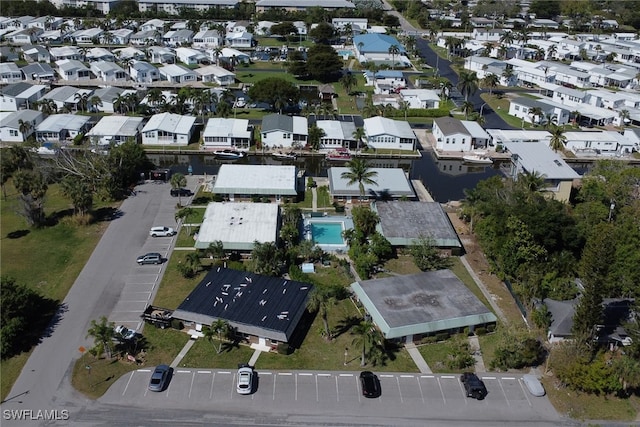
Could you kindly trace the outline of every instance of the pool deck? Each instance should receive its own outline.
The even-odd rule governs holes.
[[[323,217],[312,217],[314,218],[306,217],[304,219],[304,227],[303,234],[306,239],[312,240],[313,238],[310,225],[313,223],[340,223],[342,227],[342,230],[351,229],[354,227],[352,218],[345,216],[325,216]],[[315,244],[325,251],[331,252],[338,251],[344,251],[348,250],[348,246],[343,238],[343,244],[335,244],[317,243]]]

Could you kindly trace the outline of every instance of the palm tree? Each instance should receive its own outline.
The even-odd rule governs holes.
[[[82,111],[86,111],[89,98],[89,93],[85,92],[86,93],[81,93],[79,92],[74,94],[74,100],[78,102],[77,103],[78,108]]]
[[[628,110],[626,109],[624,109],[619,112],[620,124],[620,129],[623,130],[625,125],[626,121],[628,121],[630,117],[630,114]]]
[[[529,110],[529,115],[532,119],[532,123],[535,124],[539,124],[541,121],[544,113],[540,107],[534,107]]]
[[[483,46],[484,48],[482,52],[481,56],[488,57],[489,57],[493,48],[493,43],[489,42],[486,42]]]
[[[350,94],[353,87],[357,85],[357,78],[350,72],[348,72],[340,78],[340,82],[347,94]]]
[[[347,186],[351,186],[357,182],[359,186],[359,190],[361,198],[364,198],[365,193],[364,184],[373,185],[377,185],[377,182],[373,178],[377,176],[377,172],[371,170],[366,160],[357,158],[354,158],[347,163],[348,171],[346,171],[341,174],[341,179],[348,179]]]
[[[22,135],[25,140],[27,139],[28,135],[28,134],[33,127],[32,123],[29,121],[24,121],[21,119],[18,120],[19,127],[19,131]]]
[[[122,93],[119,93],[112,101],[114,110],[117,111],[122,114],[128,108],[126,102],[125,95],[124,97]]]
[[[97,96],[92,96],[89,100],[89,104],[93,112],[99,112],[98,107],[102,107],[103,105],[101,98]]]
[[[498,47],[498,57],[503,59],[507,59],[506,58],[508,52],[508,50],[507,46],[503,45],[500,45],[499,49]]]
[[[552,59],[557,52],[557,45],[555,44],[553,44],[549,46],[547,50],[547,59]]]
[[[515,74],[512,68],[510,67],[506,67],[502,73],[502,79],[503,77],[506,81],[507,85],[508,85]]]
[[[366,321],[361,321],[360,323],[352,328],[351,333],[355,336],[352,342],[352,345],[357,346],[361,346],[361,366],[365,366],[366,362],[367,348],[371,349],[379,338],[379,333],[375,329],[373,323]]]
[[[356,148],[359,153],[360,150],[360,145],[362,140],[366,137],[366,133],[363,127],[357,127],[353,133],[352,135],[355,140],[357,145]]]
[[[398,45],[394,44],[389,47],[388,51],[392,56],[392,69],[395,69],[395,56],[400,53],[400,49],[399,49]]]
[[[307,309],[311,312],[320,314],[323,322],[325,339],[329,341],[332,337],[331,331],[329,326],[328,315],[329,307],[335,303],[336,299],[336,293],[334,289],[325,285],[320,285],[314,287],[309,296],[307,303]]]
[[[535,193],[544,187],[545,179],[544,175],[543,175],[537,171],[533,170],[530,172],[526,172],[518,175],[518,179],[517,182],[519,186],[525,190],[530,193]]]
[[[220,117],[225,118],[229,117],[232,111],[232,108],[230,104],[225,100],[220,100],[217,105],[216,108],[216,114]]]
[[[254,273],[272,276],[277,276],[280,271],[280,254],[274,242],[269,242],[261,243],[257,241],[254,241],[251,255]]]
[[[224,49],[220,46],[218,46],[213,49],[213,55],[215,56],[216,60],[216,65],[219,66],[219,59],[222,54],[222,49]]]
[[[559,150],[563,150],[565,146],[566,142],[566,137],[563,133],[564,131],[562,127],[557,126],[553,126],[550,131],[551,135],[550,143],[550,147],[556,152]]]
[[[181,173],[176,173],[171,176],[170,183],[172,189],[179,189],[185,187],[187,184],[187,180],[185,176]],[[182,192],[178,191],[179,203],[181,206],[181,193]]]
[[[114,326],[113,322],[109,322],[105,316],[102,316],[99,321],[91,320],[90,327],[87,332],[87,337],[93,337],[95,344],[94,349],[99,357],[104,350],[108,359],[110,359],[112,355],[111,350],[111,344],[115,335]]]
[[[489,72],[482,80],[482,85],[485,87],[489,88],[489,92],[491,96],[493,90],[499,83],[499,78],[496,74],[490,73]]]
[[[580,119],[581,115],[580,111],[576,110],[571,113],[571,114],[573,117],[573,122],[574,126],[577,126],[577,124]]]
[[[512,31],[505,31],[500,37],[500,43],[503,45],[509,45],[513,43],[515,39]]]
[[[474,94],[478,88],[478,78],[476,72],[472,72],[467,70],[461,70],[457,87],[464,96],[466,101],[468,101],[469,96]]]
[[[214,335],[217,335],[218,339],[218,345],[216,349],[217,354],[220,354],[222,351],[222,334],[226,335],[229,330],[229,323],[222,319],[218,319],[212,323],[210,327],[204,330],[204,338],[213,344]]]
[[[521,50],[522,54],[524,52],[524,48],[530,39],[531,37],[531,31],[526,27],[522,27],[518,33],[517,35],[517,39],[521,42]]]
[[[311,149],[315,151],[320,150],[321,140],[326,134],[324,130],[319,128],[315,123],[309,127],[308,134],[308,142]]]
[[[400,101],[399,104],[398,110],[402,111],[404,113],[404,117],[405,121],[407,120],[407,116],[409,108],[410,105],[408,101]]]
[[[461,108],[463,113],[465,114],[465,119],[468,120],[468,115],[474,111],[474,105],[472,102],[466,101],[465,101],[462,106]]]

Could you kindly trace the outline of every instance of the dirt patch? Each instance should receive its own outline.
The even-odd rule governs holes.
[[[509,321],[518,324],[523,324],[523,320],[520,312],[513,298],[503,282],[494,274],[492,273],[488,262],[478,242],[476,235],[470,232],[468,224],[461,220],[458,216],[457,212],[448,212],[449,217],[464,247],[467,261],[472,269],[482,282],[477,285],[484,286],[491,295],[492,299],[496,302]]]

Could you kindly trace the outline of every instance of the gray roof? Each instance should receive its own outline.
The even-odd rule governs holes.
[[[550,105],[536,100],[531,98],[525,97],[518,97],[511,100],[511,102],[520,105],[525,106],[529,108],[539,108],[545,111],[549,109]]]
[[[27,110],[21,110],[11,113],[5,117],[0,121],[0,127],[4,127],[16,129],[19,129],[20,125],[20,119],[24,122],[32,122],[44,115],[39,111],[25,109]]]
[[[470,135],[469,132],[459,119],[451,118],[453,117],[440,117],[434,119],[434,121],[443,134],[446,135],[458,134],[458,133]]]
[[[67,101],[69,98],[74,96],[80,89],[72,86],[60,86],[53,89],[42,97],[42,99],[51,99],[56,101],[63,102]]]
[[[351,288],[372,318],[375,323],[387,339],[396,338],[412,335],[431,333],[451,329],[496,322],[497,318],[457,277],[451,270],[438,270],[411,275],[395,276],[352,283]]]
[[[372,192],[379,193],[384,191],[394,198],[405,196],[411,198],[416,198],[415,192],[408,179],[404,171],[400,168],[370,168],[370,171],[375,172],[377,175],[371,178],[377,183],[373,184],[364,183],[365,195],[369,195]],[[333,197],[360,197],[359,184],[356,182],[350,186],[346,184],[350,181],[341,177],[342,173],[350,171],[348,167],[332,167],[328,169],[329,187],[329,191]]]
[[[55,72],[52,67],[48,64],[44,63],[34,63],[26,66],[21,69],[26,78],[32,78],[34,75],[39,76],[54,76]]]
[[[512,142],[504,142],[503,145],[512,155],[512,162],[517,164],[519,169],[518,173],[524,171],[530,173],[537,172],[544,176],[545,180],[571,180],[580,178],[580,175],[573,169],[556,153],[551,150],[546,142],[528,142],[524,143]]]
[[[255,3],[257,7],[293,7],[298,8],[307,6],[308,7],[337,8],[355,8],[354,4],[345,0],[316,0],[312,1],[288,0],[259,0]]]
[[[280,114],[270,114],[263,117],[262,122],[262,132],[268,132],[278,130],[293,132],[293,117],[291,116]]]
[[[107,102],[111,102],[115,99],[125,91],[125,89],[117,87],[107,87],[103,88],[99,88],[94,91],[93,96],[97,96],[102,100]]]
[[[16,83],[10,84],[0,89],[0,94],[13,97],[17,96],[21,94],[32,87],[32,85],[28,83],[24,82],[18,82]]]
[[[577,299],[572,300],[558,301],[551,299],[545,299],[544,302],[551,316],[551,324],[549,328],[550,333],[558,337],[566,337],[572,335],[573,318],[575,311],[575,307],[577,303]]]
[[[439,203],[435,202],[405,201],[394,201],[382,202],[378,201],[372,204],[372,209],[378,214],[380,221],[377,227],[383,236],[394,246],[407,246],[415,244],[421,236],[429,237],[435,240],[436,246],[444,248],[462,248],[461,242],[447,215]]]
[[[210,325],[218,319],[225,320],[239,332],[284,342],[289,341],[306,309],[306,303],[313,286],[307,283],[288,280],[281,278],[264,276],[244,271],[240,271],[218,267],[211,270],[200,283],[173,313],[173,317],[206,325]]]
[[[241,165],[223,164],[219,169],[212,192],[216,194],[256,195],[274,195],[293,196],[297,195],[297,170],[295,166],[289,165]]]

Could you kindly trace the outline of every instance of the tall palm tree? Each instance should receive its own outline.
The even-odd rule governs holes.
[[[93,112],[99,112],[98,107],[102,107],[103,103],[100,97],[96,96],[92,96],[89,100],[89,104]]]
[[[468,101],[469,96],[474,94],[478,88],[478,78],[476,72],[466,70],[462,70],[460,73],[457,87],[464,96],[466,101]]]
[[[559,150],[564,150],[567,138],[564,134],[563,128],[558,126],[553,126],[550,131],[551,135],[550,143],[550,147],[556,152]]]
[[[115,334],[113,322],[108,322],[107,318],[103,316],[97,322],[95,319],[91,321],[90,326],[87,332],[87,337],[94,337],[95,346],[94,348],[98,353],[98,357],[104,350],[109,360],[111,357],[111,347]]]
[[[500,43],[503,45],[507,45],[511,44],[516,40],[512,31],[505,31],[500,37]]]
[[[552,44],[548,47],[547,52],[547,59],[551,59],[554,58],[554,57],[557,52],[557,46],[556,44]]]
[[[506,80],[507,85],[509,84],[511,80],[515,75],[515,74],[512,68],[510,67],[506,67],[503,71],[501,76]]]
[[[19,127],[19,131],[22,135],[23,139],[25,139],[26,140],[30,131],[33,127],[33,124],[29,121],[25,121],[21,119],[18,120]]]
[[[625,122],[629,120],[630,116],[630,112],[626,109],[624,109],[619,112],[620,123],[620,127],[621,131],[623,128],[624,130]]]
[[[409,109],[410,104],[409,103],[408,101],[400,101],[398,105],[399,105],[398,110],[402,111],[404,113],[404,117],[405,121],[407,120],[407,116]]]
[[[461,110],[462,108],[462,111],[465,115],[465,119],[468,120],[469,114],[473,112],[474,110],[474,105],[472,102],[466,101],[462,104]]]
[[[545,180],[545,176],[537,171],[533,170],[530,172],[526,172],[518,175],[517,185],[531,193],[535,193],[544,187]]]
[[[489,72],[482,80],[482,84],[483,86],[489,88],[489,92],[490,96],[492,94],[492,90],[499,84],[499,78],[496,74],[490,73]]]
[[[170,184],[173,190],[174,189],[179,189],[185,187],[187,184],[187,180],[185,176],[181,173],[175,173],[171,176],[170,180]],[[181,206],[181,193],[182,192],[178,191],[179,203]]]
[[[379,334],[372,323],[368,321],[362,321],[357,325],[356,325],[351,329],[351,333],[355,336],[352,342],[352,345],[357,346],[361,346],[361,366],[365,366],[366,364],[367,349],[371,349],[375,345],[379,338]]]
[[[309,127],[308,134],[308,142],[311,149],[315,151],[320,150],[321,140],[326,134],[324,130],[320,128],[315,124],[314,124]]]
[[[349,170],[342,173],[340,178],[348,180],[347,186],[351,186],[357,182],[359,186],[359,190],[361,198],[364,198],[365,193],[364,184],[373,185],[377,185],[377,182],[373,178],[377,176],[377,172],[371,170],[367,161],[359,158],[355,158],[346,163]]]
[[[529,110],[529,115],[532,119],[532,123],[535,124],[539,124],[541,121],[544,113],[540,107],[534,107]]]
[[[335,304],[336,301],[334,289],[326,286],[315,286],[311,293],[307,302],[307,309],[313,313],[318,313],[321,317],[323,322],[325,337],[326,340],[331,340],[332,336],[328,320],[328,315],[329,307]]]
[[[392,69],[395,69],[395,56],[399,54],[400,52],[398,45],[394,44],[389,47],[388,51],[392,56]]]
[[[217,335],[218,341],[218,345],[216,349],[216,353],[219,354],[222,352],[222,336],[227,334],[229,330],[229,323],[222,319],[218,319],[214,322],[213,322],[209,328],[204,329],[204,338],[213,344],[213,340],[215,335]]]
[[[340,78],[340,82],[343,87],[347,93],[348,94],[350,94],[353,87],[357,85],[357,79],[355,75],[354,75],[350,72],[348,72]]]
[[[89,98],[89,93],[85,92],[86,93],[82,93],[78,92],[79,93],[75,93],[74,98],[75,101],[77,101],[77,106],[82,112],[86,111]]]
[[[502,44],[498,49],[498,54],[499,58],[506,59],[507,53],[508,53],[508,49],[506,45]]]
[[[353,133],[352,135],[355,140],[356,140],[357,148],[356,148],[359,153],[360,150],[360,145],[362,140],[366,137],[366,133],[363,127],[357,127]]]

